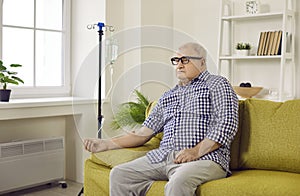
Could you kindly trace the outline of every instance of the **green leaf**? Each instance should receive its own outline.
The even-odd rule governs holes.
[[[20,64],[11,64],[10,67],[22,67],[22,65]]]
[[[135,92],[138,98],[139,103],[141,103],[145,105],[147,107],[149,105],[149,101],[143,94],[136,90],[135,91]]]
[[[7,68],[1,64],[0,65],[0,71],[5,71]]]
[[[18,85],[18,82],[13,79],[10,78],[6,76],[4,79],[5,83],[9,83],[13,84]]]
[[[24,85],[24,81],[18,77],[14,76],[11,77],[19,82],[23,83]]]
[[[6,72],[10,75],[16,75],[18,73],[16,72],[8,71]]]

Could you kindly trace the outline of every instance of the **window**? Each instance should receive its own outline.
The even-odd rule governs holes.
[[[6,65],[13,63],[23,64],[23,68],[18,68],[19,77],[23,79],[25,83],[18,86],[9,86],[13,88],[15,97],[34,97],[62,95],[69,95],[70,72],[69,69],[69,41],[68,35],[69,30],[68,26],[69,22],[69,11],[70,6],[67,0],[2,0],[2,17],[0,46],[1,48],[0,57]]]

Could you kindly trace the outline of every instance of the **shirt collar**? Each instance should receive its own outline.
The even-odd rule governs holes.
[[[210,75],[210,73],[206,70],[202,72],[201,72],[198,77],[197,77],[192,80],[192,83],[198,81],[198,80],[201,81],[206,81]]]
[[[182,86],[180,83],[176,85],[175,89],[182,88],[183,88],[192,84],[198,81],[204,82],[205,81],[206,81],[211,74],[206,70],[202,72],[197,76],[199,77],[197,77],[192,80],[186,85]]]

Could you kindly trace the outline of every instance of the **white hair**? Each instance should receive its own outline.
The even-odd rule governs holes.
[[[186,49],[188,49],[194,52],[196,52],[194,53],[200,57],[204,57],[202,58],[206,59],[207,53],[205,49],[199,44],[194,42],[191,42],[187,43],[179,47],[179,51]]]

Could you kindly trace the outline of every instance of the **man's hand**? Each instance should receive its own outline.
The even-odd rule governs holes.
[[[107,143],[108,141],[101,139],[89,138],[91,139],[85,139],[84,142],[84,146],[87,151],[94,153],[108,150],[108,145]]]
[[[196,148],[185,149],[180,151],[176,156],[174,162],[175,163],[179,164],[182,163],[193,161],[199,158],[199,152],[198,148],[194,147]]]
[[[193,161],[203,156],[208,153],[213,151],[217,149],[221,146],[220,144],[214,141],[207,138],[205,138],[194,147],[189,149],[184,149],[179,152],[176,156],[174,162],[175,163],[183,163]]]

